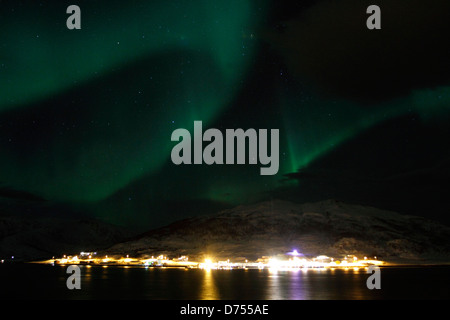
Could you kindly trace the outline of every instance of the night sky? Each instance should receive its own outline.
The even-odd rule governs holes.
[[[144,230],[188,216],[213,212],[222,208],[276,197],[301,202],[333,198],[433,218],[449,224],[450,143],[450,2],[446,0],[396,0],[286,1],[208,0],[133,1],[0,1],[0,203],[3,211],[14,214],[81,214]],[[193,120],[202,120],[204,128],[233,129],[280,129],[280,168],[276,176],[259,175],[260,165],[174,165],[169,157],[172,149],[171,133],[178,128],[193,130]],[[381,7],[381,30],[368,30],[366,9],[372,3]],[[68,30],[66,8],[75,3],[81,8],[81,30]]]

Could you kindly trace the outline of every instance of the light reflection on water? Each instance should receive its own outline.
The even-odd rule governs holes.
[[[208,269],[202,270],[204,275],[202,283],[202,289],[200,293],[199,299],[204,300],[216,300],[220,299],[217,290],[214,278],[213,277],[212,270]]]
[[[381,268],[381,290],[369,290],[366,285],[366,281],[369,276],[364,269],[302,269],[286,271],[282,270],[192,270],[163,268],[159,269],[138,267],[116,267],[81,266],[81,290],[68,290],[66,286],[67,275],[65,266],[22,265],[18,266],[0,266],[1,298],[76,299],[153,299],[182,300],[189,299],[220,300],[280,300],[331,299],[449,299],[450,267],[432,268]]]
[[[302,274],[302,270],[299,269],[295,270],[285,271],[269,270],[267,288],[265,298],[267,300],[303,300],[308,299],[306,289],[304,286],[305,275]]]

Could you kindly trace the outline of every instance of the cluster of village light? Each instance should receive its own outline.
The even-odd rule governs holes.
[[[44,263],[64,265],[75,264],[94,265],[109,266],[107,265],[128,266],[161,267],[173,267],[196,268],[207,270],[218,269],[228,270],[237,269],[259,269],[282,270],[293,270],[301,268],[309,269],[312,268],[363,268],[372,265],[382,265],[386,263],[376,258],[378,257],[358,259],[355,255],[347,255],[339,260],[323,255],[312,258],[305,258],[295,250],[284,255],[280,255],[275,257],[268,257],[264,256],[256,261],[234,262],[229,260],[215,261],[210,258],[206,258],[203,262],[190,261],[187,256],[171,259],[163,255],[147,258],[132,258],[127,255],[124,257],[100,256],[95,252],[82,252],[78,255],[70,256],[65,255],[61,258],[55,258],[39,262]]]
[[[213,262],[211,259],[207,259],[198,265],[199,268],[208,270],[215,269],[237,269],[241,268],[246,269],[251,268],[277,270],[283,271],[284,270],[289,270],[319,268],[354,268],[354,269],[367,267],[371,265],[376,265],[378,266],[386,263],[380,260],[375,257],[369,260],[366,256],[362,261],[353,255],[347,255],[341,260],[334,260],[336,259],[323,255],[321,255],[311,259],[295,257],[287,259],[276,257],[264,257],[255,262],[233,263],[228,260],[224,261]]]

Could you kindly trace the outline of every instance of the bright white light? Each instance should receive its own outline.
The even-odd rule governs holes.
[[[207,258],[206,258],[204,263],[200,265],[200,268],[207,270],[215,269],[215,265],[213,263],[211,259]]]

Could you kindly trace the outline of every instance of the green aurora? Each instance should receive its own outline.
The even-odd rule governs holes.
[[[155,210],[154,201],[175,201],[189,199],[205,199],[231,204],[248,201],[286,184],[283,175],[305,168],[349,140],[381,122],[406,114],[417,114],[425,124],[447,117],[450,109],[450,85],[428,86],[413,89],[395,98],[374,102],[368,108],[364,103],[344,97],[323,95],[312,86],[304,86],[304,81],[281,59],[262,67],[264,52],[271,56],[280,53],[263,34],[270,11],[270,2],[244,0],[210,1],[205,0],[164,2],[135,0],[124,4],[100,1],[78,1],[82,14],[82,29],[68,31],[65,10],[70,3],[62,0],[55,4],[34,2],[24,5],[8,2],[3,3],[0,15],[1,44],[0,59],[0,180],[5,188],[32,193],[50,201],[98,205],[103,208],[98,215],[105,217],[112,211],[122,211],[120,217],[109,217],[111,221],[124,223],[133,212]],[[259,176],[259,166],[176,167],[170,161],[170,151],[174,145],[169,138],[175,128],[193,129],[193,120],[201,120],[206,126],[221,128],[280,128],[280,170],[276,176]],[[242,116],[229,113],[242,108]]]

